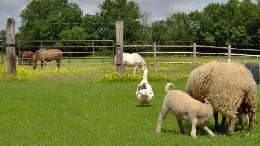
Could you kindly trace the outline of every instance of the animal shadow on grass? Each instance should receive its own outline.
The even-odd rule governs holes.
[[[153,105],[143,104],[140,104],[136,105],[136,107],[151,107]]]
[[[229,126],[227,122],[226,122],[223,127],[218,129],[219,130],[215,130],[213,127],[212,129],[214,129],[214,131],[216,134],[221,135],[225,135],[227,133],[228,127]],[[235,127],[234,132],[237,131],[247,131],[247,126],[248,125],[244,124],[244,128],[241,127],[241,123],[237,122],[236,123]]]

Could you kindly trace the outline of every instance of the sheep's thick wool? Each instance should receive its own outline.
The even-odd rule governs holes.
[[[241,107],[241,105],[245,106],[249,113],[254,117],[255,113],[257,109],[257,86],[250,71],[243,65],[236,63],[228,63],[214,62],[210,62],[199,67],[193,70],[189,76],[187,83],[187,93],[194,98],[203,102],[204,99],[207,98],[213,106],[216,111],[221,113],[222,115],[232,119],[236,118],[238,112]],[[251,118],[253,124],[254,118]],[[251,124],[251,128],[253,127]]]

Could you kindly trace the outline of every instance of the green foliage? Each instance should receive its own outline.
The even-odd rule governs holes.
[[[92,15],[89,14],[85,15],[82,19],[82,26],[85,30],[85,31],[88,35],[87,39],[86,37],[85,39],[94,40],[102,39],[101,28],[102,30],[102,21],[101,17],[97,14],[98,15]]]
[[[22,25],[21,23],[20,32],[20,39],[27,40],[40,40],[44,39],[49,40],[58,40],[60,39],[59,35],[62,31],[67,29],[71,29],[75,26],[80,26],[82,17],[82,11],[77,4],[73,3],[69,3],[68,0],[32,0],[20,14]]]
[[[101,6],[100,4],[101,13],[100,11],[100,16],[103,22],[102,27],[102,35],[107,39],[111,39],[112,41],[115,37],[115,28],[114,23],[115,25],[116,21],[120,20],[124,22],[124,41],[125,43],[129,43],[134,41],[138,41],[140,37],[141,32],[141,28],[142,28],[140,23],[138,20],[141,16],[140,8],[139,7],[134,1],[120,0],[115,0],[113,1],[109,0],[105,0]]]
[[[174,14],[165,20],[156,21],[152,25],[152,39],[155,41],[165,41],[170,42],[173,40],[181,44],[189,44],[195,42],[198,44],[214,45],[219,46],[225,46],[228,44],[234,45],[241,44],[245,45],[254,44],[258,44],[259,38],[257,34],[260,23],[260,6],[254,3],[249,0],[237,1],[239,0],[230,0],[225,4],[213,3],[206,6],[202,12],[195,11],[188,14],[180,13]]]
[[[141,81],[142,79],[142,75],[123,74],[113,73],[111,74],[107,74],[104,76],[95,80],[99,81],[110,82],[111,82],[134,81]],[[168,75],[160,73],[156,74],[149,74],[148,76],[148,80],[151,81],[168,81],[172,79],[168,76]]]
[[[111,40],[115,40],[115,22],[121,19],[124,23],[124,44],[147,44],[147,41],[152,42],[157,42],[160,44],[179,44],[189,45],[195,42],[198,44],[208,45],[225,46],[229,44],[235,47],[240,45],[247,46],[250,44],[259,44],[260,40],[259,30],[260,22],[260,10],[259,3],[254,3],[250,0],[230,0],[225,3],[212,3],[205,7],[201,12],[197,11],[186,13],[175,13],[164,20],[155,21],[151,23],[149,17],[152,17],[149,13],[141,11],[138,5],[134,1],[120,0],[105,0],[99,7],[101,10],[94,15],[86,14],[84,17],[82,11],[76,3],[69,2],[68,0],[33,0],[28,3],[25,9],[21,11],[20,15],[22,22],[19,33],[17,36],[19,40],[59,40],[76,39]],[[142,51],[139,47],[135,51]],[[40,45],[38,42],[32,46]],[[54,45],[64,45],[62,43]],[[81,45],[88,45],[86,44],[78,44]],[[72,43],[71,45],[76,45]]]

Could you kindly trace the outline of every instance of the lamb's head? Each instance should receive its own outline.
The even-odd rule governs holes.
[[[213,113],[213,106],[211,104],[209,99],[205,98],[204,101],[205,101],[204,104],[205,105],[207,106],[208,110],[212,111],[212,115]]]

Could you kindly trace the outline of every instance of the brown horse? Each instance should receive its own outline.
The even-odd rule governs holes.
[[[30,65],[32,62],[33,57],[34,53],[31,51],[20,51],[19,54],[19,64],[25,64]]]
[[[57,68],[55,69],[60,69],[60,65],[62,56],[62,54],[61,50],[57,49],[51,49],[47,50],[45,49],[41,49],[39,50],[34,53],[32,65],[33,65],[33,69],[36,69],[37,65],[37,61],[40,60],[41,62],[41,68],[43,68],[43,63],[46,69],[46,61],[49,62],[53,60],[56,60],[57,64]]]

